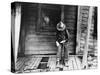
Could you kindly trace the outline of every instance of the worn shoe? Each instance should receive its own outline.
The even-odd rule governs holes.
[[[56,63],[56,67],[59,68],[60,68],[60,62],[58,60]]]
[[[69,65],[67,60],[65,63],[66,68],[67,67],[69,66]]]

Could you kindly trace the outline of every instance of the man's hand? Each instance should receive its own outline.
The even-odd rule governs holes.
[[[64,40],[59,43],[63,43],[67,41],[65,40]]]
[[[56,45],[59,46],[60,45],[58,41],[56,41]]]

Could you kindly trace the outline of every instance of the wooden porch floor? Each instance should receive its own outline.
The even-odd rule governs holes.
[[[61,69],[62,68],[57,68],[56,65],[56,55],[31,55],[33,56],[22,57],[18,58],[18,60],[16,64],[16,65],[18,72],[41,72],[44,71],[42,72],[49,71],[60,71]],[[81,67],[82,65],[81,59],[77,56],[69,56],[68,66],[67,67],[63,66],[62,70],[64,71],[65,70],[79,70],[83,68]]]

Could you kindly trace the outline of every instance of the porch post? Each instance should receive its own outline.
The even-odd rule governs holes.
[[[85,48],[83,52],[83,57],[82,66],[88,68],[87,61],[88,52],[88,48],[89,42],[90,32],[92,21],[93,8],[92,5],[89,9],[89,15],[88,20],[87,33],[86,41]]]
[[[77,33],[76,42],[77,44],[76,49],[76,53],[77,55],[80,50],[80,6],[78,6],[78,11],[77,15],[78,13],[77,18],[78,16],[77,21]]]

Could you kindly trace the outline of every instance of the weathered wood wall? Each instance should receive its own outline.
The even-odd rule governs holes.
[[[77,44],[78,42],[76,49],[77,49],[76,53],[79,54],[83,54],[84,50],[87,50],[85,49],[86,45],[87,36],[89,36],[88,39],[87,43],[88,41],[88,52],[93,54],[95,51],[95,46],[96,48],[95,42],[96,44],[95,40],[96,42],[96,38],[95,34],[98,34],[94,31],[96,30],[95,25],[97,28],[97,25],[95,21],[94,16],[96,16],[94,13],[97,11],[94,11],[94,7],[92,7],[92,12],[91,10],[92,15],[90,15],[90,11],[89,13],[90,7],[88,6],[81,6],[80,5],[79,10],[78,14],[79,12],[78,21],[77,27],[78,25],[77,30]]]
[[[22,3],[22,15],[21,18],[22,16],[21,22],[21,26],[20,37],[20,41],[19,45],[20,43],[19,48],[19,54],[21,55],[26,54],[24,53],[28,50],[27,47],[27,41],[30,39],[32,38],[27,38],[29,34],[30,35],[33,34],[34,36],[36,31],[34,30],[36,30],[37,16],[38,12],[37,14],[38,10],[37,9],[37,4],[32,4],[34,3],[30,4],[32,3]],[[26,51],[26,49],[27,49],[27,50]]]
[[[56,35],[55,37],[56,31],[56,24],[60,21],[61,11],[61,6],[57,5],[46,5],[48,4],[42,5],[41,11],[40,15],[41,14],[42,16],[42,13],[49,17],[50,21],[49,24],[43,24],[42,18],[40,16],[41,20],[40,18],[40,23],[38,23],[38,20],[39,16],[38,11],[40,12],[38,9],[39,4],[32,4],[28,3],[30,4],[23,4],[22,7],[22,14],[21,33],[20,37],[21,35],[20,42],[20,53],[22,54],[26,53],[24,54],[49,54],[53,53],[51,54],[57,53],[57,48],[55,43],[56,39]],[[75,6],[65,6],[64,11],[65,12],[64,23],[65,23],[70,34],[70,38],[68,46],[68,49],[70,53],[74,54],[75,50],[76,42],[76,23],[77,7]]]
[[[64,23],[65,23],[70,35],[69,38],[69,43],[67,47],[69,51],[69,53],[75,54],[76,48],[75,50],[76,46],[76,36],[77,34],[76,33],[77,29],[76,31],[77,27],[77,6],[73,6],[69,5],[70,6],[65,6],[64,11],[64,15],[65,15],[64,19]]]

